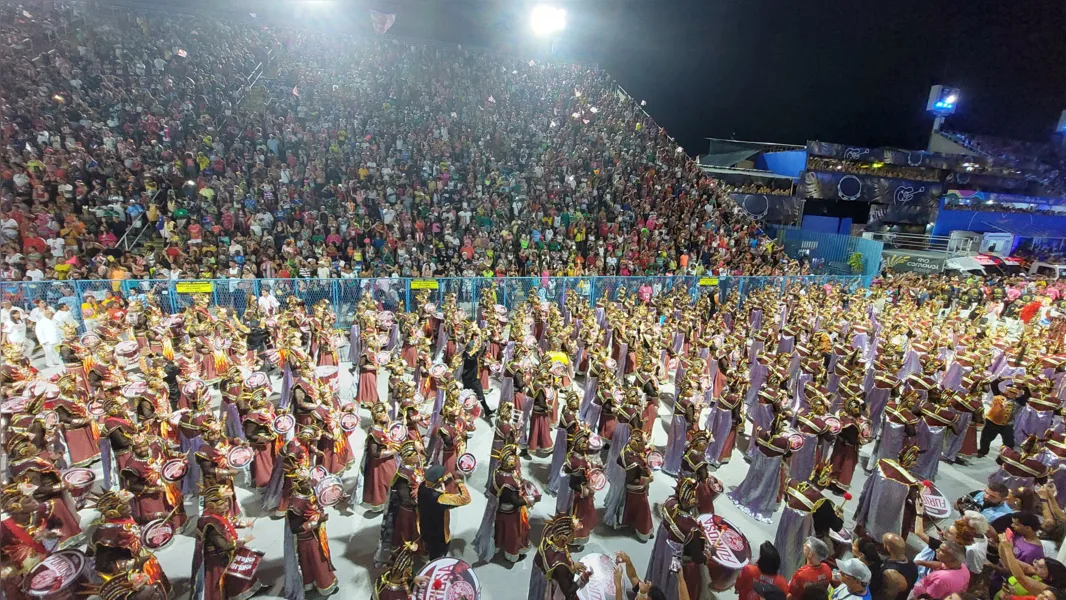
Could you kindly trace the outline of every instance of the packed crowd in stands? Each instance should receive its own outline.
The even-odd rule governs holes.
[[[1043,193],[1047,195],[1066,195],[1066,158],[1060,145],[1010,139],[1001,137],[954,131],[942,131],[942,135],[966,148],[983,156],[1015,162],[1024,165],[1031,163],[1036,169],[1030,176],[1044,186]]]
[[[807,171],[826,171],[868,175],[882,177],[889,177],[920,181],[939,181],[943,178],[941,171],[934,169],[889,165],[875,167],[870,164],[851,162],[819,157],[809,157],[807,163]]]
[[[7,144],[0,158],[0,240],[5,258],[1,276],[5,280],[135,278],[641,274],[706,272],[763,275],[799,272],[727,196],[603,71],[583,66],[527,63],[454,49],[435,48],[201,20],[135,16],[119,12],[89,24],[42,57],[13,54],[0,74],[0,101]],[[239,105],[250,75],[263,60],[270,71],[267,98]],[[128,251],[142,223],[149,229]]]

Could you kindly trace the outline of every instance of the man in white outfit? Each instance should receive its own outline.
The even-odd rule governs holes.
[[[79,326],[69,305],[61,302],[52,319],[56,326],[61,329],[66,324],[70,324],[76,327]]]
[[[272,316],[277,311],[280,306],[279,302],[269,290],[265,287],[261,291],[261,295],[257,300],[258,306],[265,316]]]
[[[62,361],[56,349],[57,345],[62,341],[58,325],[54,321],[55,312],[49,307],[45,307],[35,325],[35,333],[38,341],[44,349],[45,361],[47,367],[58,367],[62,366]]]

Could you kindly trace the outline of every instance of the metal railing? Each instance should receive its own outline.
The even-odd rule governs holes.
[[[887,232],[864,232],[862,237],[869,240],[881,241],[886,249],[915,250],[945,253],[952,256],[977,254],[973,247],[974,239],[967,237],[962,238],[958,237],[941,236]]]
[[[789,289],[829,285],[840,286],[852,290],[864,287],[868,280],[861,276],[811,275],[768,277],[704,276],[440,278],[265,279],[147,280],[80,280],[0,282],[0,299],[29,311],[38,298],[53,306],[68,305],[81,325],[91,328],[102,316],[90,312],[90,296],[108,309],[114,296],[130,299],[154,295],[162,309],[169,314],[179,313],[192,305],[197,295],[210,294],[210,305],[229,308],[242,315],[248,304],[266,292],[283,303],[292,295],[309,308],[323,299],[328,300],[336,313],[338,328],[348,328],[354,322],[357,303],[369,294],[381,310],[415,310],[419,291],[427,291],[431,302],[439,303],[448,294],[455,294],[460,307],[472,315],[483,294],[495,294],[494,302],[512,309],[534,297],[545,302],[561,302],[571,289],[593,305],[601,299],[615,299],[622,288],[646,300],[680,289],[694,301],[704,294],[717,294],[721,302],[741,303],[753,292],[771,289],[783,294]]]
[[[879,273],[883,246],[882,242],[858,237],[807,230],[792,226],[776,225],[767,225],[767,229],[784,248],[787,255],[793,258],[805,260],[809,266],[810,272],[837,275],[862,275],[866,286]],[[861,266],[855,258],[855,255],[861,258]]]

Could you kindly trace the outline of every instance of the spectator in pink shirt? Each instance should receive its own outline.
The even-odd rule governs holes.
[[[941,568],[932,571],[925,577],[918,582],[911,592],[910,599],[915,600],[923,596],[937,600],[943,600],[952,594],[964,592],[969,587],[970,573],[963,563],[965,552],[963,548],[954,542],[945,541],[936,552],[936,558],[941,564]]]

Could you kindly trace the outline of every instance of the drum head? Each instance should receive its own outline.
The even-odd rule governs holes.
[[[103,417],[106,413],[106,411],[102,405],[98,402],[93,402],[88,405],[87,410],[91,416],[98,418]]]
[[[442,378],[448,371],[446,366],[442,364],[434,364],[430,369],[430,374],[433,378],[438,379]]]
[[[593,451],[597,451],[601,450],[603,446],[603,442],[602,437],[594,433],[589,435],[588,442],[588,448]]]
[[[273,429],[276,434],[283,435],[289,433],[294,429],[296,422],[294,417],[290,414],[284,414],[276,417],[273,422]]]
[[[331,475],[324,478],[316,484],[314,490],[319,503],[326,507],[335,505],[343,498],[343,488],[340,479],[335,476]]]
[[[187,474],[189,467],[187,458],[176,458],[166,461],[161,468],[160,475],[163,480],[172,483],[179,481]]]
[[[469,453],[464,453],[457,458],[456,467],[459,471],[466,475],[472,474],[477,465],[477,461],[473,454]]]
[[[255,389],[264,388],[269,386],[269,378],[264,372],[253,372],[245,380],[245,385],[250,388]]]
[[[7,400],[0,405],[0,413],[7,414],[14,414],[20,412],[25,409],[32,399],[25,396],[19,396]]]
[[[345,412],[341,414],[339,421],[341,429],[347,433],[351,433],[357,429],[360,420],[358,414],[351,412]]]
[[[315,368],[315,376],[319,379],[331,379],[337,377],[339,371],[338,367],[330,365],[324,365]]]
[[[96,478],[95,474],[91,469],[85,468],[71,468],[62,473],[63,480],[72,488],[76,490],[82,490],[91,487]]]
[[[172,542],[175,535],[175,528],[170,522],[164,519],[157,519],[146,524],[142,529],[141,540],[144,547],[150,550],[159,550],[168,546]]]
[[[709,543],[715,550],[711,560],[720,565],[731,570],[738,570],[744,567],[749,561],[751,557],[750,544],[739,528],[718,515],[704,514],[698,517],[698,521],[703,528]]]
[[[602,469],[597,467],[589,470],[588,478],[590,487],[596,491],[601,491],[607,486],[607,478]]]
[[[227,453],[227,461],[230,466],[237,469],[242,469],[248,467],[254,458],[254,450],[247,446],[235,446]]]
[[[602,553],[594,553],[581,557],[580,562],[586,567],[589,574],[589,579],[587,584],[578,590],[577,597],[581,600],[591,600],[612,599],[616,597],[616,591],[614,579],[615,561],[613,557]]]
[[[32,569],[23,581],[23,590],[28,596],[36,598],[44,598],[59,597],[59,593],[73,586],[80,578],[85,568],[87,560],[84,554],[78,550],[62,550],[50,555]]]
[[[87,333],[81,336],[81,343],[88,348],[92,349],[100,345],[101,339],[97,334],[91,333]]]
[[[462,405],[465,410],[469,411],[473,409],[477,404],[477,398],[473,391],[469,390],[464,390],[460,394]]]
[[[788,436],[788,442],[790,450],[794,452],[802,448],[804,445],[805,440],[803,434],[794,433],[789,435]]]
[[[428,563],[418,574],[428,580],[427,585],[416,587],[413,596],[413,600],[481,600],[481,586],[476,574],[470,564],[458,559],[445,557]]]
[[[116,355],[129,358],[139,354],[140,348],[136,341],[131,340],[118,343],[115,347],[114,352]]]
[[[402,423],[396,422],[389,427],[388,434],[389,438],[394,442],[399,443],[404,441],[407,439],[408,433],[406,428]]]
[[[952,510],[951,503],[942,495],[938,489],[935,487],[923,487],[920,495],[925,508],[926,515],[933,519],[944,519],[952,515]]]
[[[144,394],[148,389],[147,383],[140,381],[135,381],[124,386],[121,391],[123,396],[129,399],[136,398]]]
[[[664,457],[662,453],[658,451],[650,451],[647,456],[647,463],[650,469],[654,471],[660,471],[664,463]]]
[[[842,425],[839,419],[835,417],[828,417],[825,419],[825,423],[830,433],[834,434],[839,434],[842,429]]]
[[[195,395],[201,389],[205,387],[204,381],[198,380],[194,380],[188,382],[182,386],[182,393],[186,395]]]

